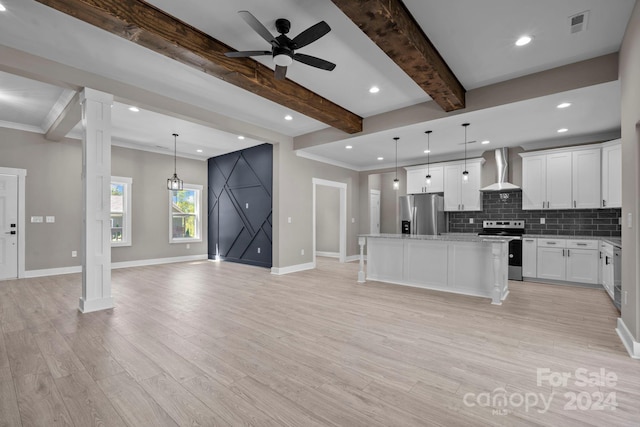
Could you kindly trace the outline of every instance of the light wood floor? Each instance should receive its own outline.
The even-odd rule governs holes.
[[[0,426],[114,425],[147,426],[182,425],[393,426],[416,425],[469,426],[488,425],[605,426],[640,425],[640,362],[629,358],[614,330],[617,313],[603,290],[511,282],[511,293],[503,306],[492,306],[488,300],[371,282],[356,284],[357,263],[343,264],[320,258],[318,270],[276,277],[264,269],[229,263],[199,262],[114,270],[112,276],[116,309],[83,315],[77,312],[81,278],[78,274],[0,282]],[[566,387],[551,387],[547,381],[537,385],[537,368],[574,374],[580,367],[591,373],[604,369],[617,375],[616,386],[580,387],[572,377]],[[567,393],[586,393],[578,403],[615,393],[617,410],[569,410]],[[553,395],[551,408],[543,414],[543,402],[526,410],[519,399]],[[506,396],[509,403],[499,415],[482,398]]]

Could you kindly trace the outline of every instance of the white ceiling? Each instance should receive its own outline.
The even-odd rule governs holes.
[[[260,135],[270,131],[290,138],[326,128],[326,125],[281,106],[31,0],[0,0],[8,10],[0,14],[0,46],[29,55],[36,63],[31,73],[15,71],[6,58],[0,71],[0,126],[44,131],[64,94],[86,85],[113,90],[117,101],[113,110],[115,144],[168,153],[173,149],[172,133],[177,132],[179,154],[202,159],[264,142]],[[406,5],[467,90],[617,51],[635,0],[564,0],[551,3],[526,0],[405,0]],[[287,77],[364,118],[430,100],[428,96],[329,0],[251,0],[229,1],[193,0],[186,1],[152,0],[152,4],[240,51],[269,48],[237,14],[237,10],[249,10],[275,34],[275,19],[282,17],[292,20],[291,37],[323,19],[332,27],[331,33],[300,51],[338,64],[332,73],[295,63],[290,67]],[[346,151],[344,141],[304,149],[305,153],[360,170],[390,165],[374,159],[380,155],[391,160],[394,135],[401,137],[399,160],[402,164],[420,162],[426,142],[423,132],[431,128],[433,157],[461,154],[464,134],[459,124],[469,120],[469,140],[491,139],[490,147],[520,145],[542,141],[552,144],[576,137],[601,134],[617,130],[620,125],[619,86],[613,82],[571,92],[458,115],[413,126],[348,139],[354,150]],[[568,16],[590,10],[587,32],[571,35],[568,29]],[[45,75],[51,62],[65,64],[67,72],[50,79]],[[512,42],[523,33],[534,34],[534,41],[527,47],[516,49]],[[570,100],[574,106],[561,112],[554,107],[559,101]],[[555,131],[560,126],[571,129],[561,139]],[[372,84],[382,88],[375,96],[367,92]],[[143,110],[134,114],[127,109],[132,104]],[[269,56],[260,60],[272,68]],[[238,133],[248,136],[243,142],[237,139]],[[295,118],[291,121],[282,120],[287,113]],[[14,71],[36,79],[14,76]]]

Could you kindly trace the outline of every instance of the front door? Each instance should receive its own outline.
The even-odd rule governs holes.
[[[18,223],[18,181],[17,176],[0,174],[0,279],[8,279],[17,278],[18,274],[18,238],[17,234],[19,231],[17,227]]]

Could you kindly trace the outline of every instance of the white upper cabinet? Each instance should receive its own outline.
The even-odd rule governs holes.
[[[573,207],[578,209],[599,208],[601,204],[601,176],[600,172],[601,164],[601,148],[574,151],[572,154],[572,185]]]
[[[622,178],[621,171],[621,140],[616,140],[604,144],[602,150],[602,194],[601,207],[606,208],[619,208],[622,206],[621,199],[621,182]]]
[[[604,163],[608,161],[614,166],[616,156],[615,152],[604,154],[604,147],[599,144],[586,147],[576,147],[525,153],[520,154],[523,160],[522,167],[523,210],[564,209],[590,209],[602,207],[608,203],[600,191],[604,192]],[[611,173],[611,184],[607,183],[611,190],[608,194],[614,193],[614,200],[620,192],[619,182],[612,183],[617,177]]]
[[[426,168],[419,168],[417,169],[407,169],[407,194],[414,194],[425,193],[425,182]]]
[[[428,168],[423,165],[416,167],[407,167],[407,194],[432,193],[439,193],[444,191],[443,166],[439,165],[434,166],[430,165]],[[427,186],[426,179],[427,172],[431,175],[431,184]]]
[[[525,153],[520,154],[523,158],[522,173],[523,210],[532,209],[568,209],[572,207],[571,195],[572,191],[571,168],[572,160],[571,151],[558,153],[529,155]]]
[[[466,169],[469,173],[467,182],[463,181],[463,172],[465,168],[464,162],[449,163],[444,166],[444,207],[445,211],[477,211],[482,210],[481,175],[481,169],[484,159],[479,158],[466,160]]]
[[[547,209],[567,209],[572,208],[572,152],[565,152],[563,153],[555,153],[547,155],[547,170],[546,181]]]

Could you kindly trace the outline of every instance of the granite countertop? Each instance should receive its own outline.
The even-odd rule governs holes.
[[[454,241],[465,242],[507,242],[514,239],[506,236],[479,236],[474,233],[446,233],[448,234],[436,235],[418,235],[396,234],[366,234],[360,235],[357,237],[378,238],[401,239],[416,240]]]
[[[560,239],[583,240],[597,240],[605,242],[621,248],[622,246],[621,241],[621,237],[590,236],[582,236],[560,235],[532,234],[524,234],[522,238],[532,238],[555,239]]]

